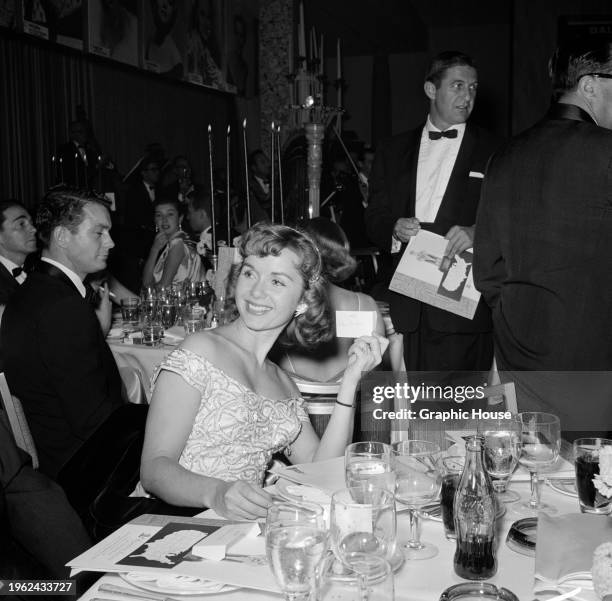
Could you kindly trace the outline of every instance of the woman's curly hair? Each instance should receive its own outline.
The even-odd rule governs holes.
[[[323,270],[323,275],[329,282],[337,284],[346,281],[355,271],[357,267],[357,262],[349,253],[349,243],[345,233],[339,225],[324,217],[316,217],[305,222],[302,229],[310,236],[317,246],[322,258]]]
[[[333,332],[331,314],[326,289],[326,281],[322,274],[322,262],[320,254],[314,241],[305,233],[287,226],[260,222],[252,227],[243,235],[239,250],[242,260],[232,271],[230,286],[230,293],[233,298],[237,279],[245,259],[249,256],[265,257],[270,256],[279,256],[282,250],[287,249],[293,251],[302,261],[297,267],[302,276],[304,288],[300,302],[306,305],[306,311],[292,320],[278,342],[286,347],[301,346],[299,347],[313,348],[331,339]]]

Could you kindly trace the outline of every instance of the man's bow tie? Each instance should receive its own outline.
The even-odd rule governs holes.
[[[457,129],[449,129],[445,131],[429,131],[429,140],[438,140],[442,138],[456,138],[458,133]]]
[[[13,277],[18,278],[24,271],[22,267],[16,267],[12,269],[12,273]]]

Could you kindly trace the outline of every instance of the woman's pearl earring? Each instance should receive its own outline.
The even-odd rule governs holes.
[[[297,305],[294,313],[294,317],[297,317],[305,313],[308,307],[307,304],[302,302]]]

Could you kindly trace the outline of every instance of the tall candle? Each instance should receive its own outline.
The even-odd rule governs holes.
[[[63,163],[63,157],[60,156],[59,160],[60,168],[60,183],[64,183]]]
[[[341,79],[342,77],[341,56],[341,51],[340,38],[338,38],[337,41],[337,79]]]
[[[208,139],[209,161],[210,183],[211,205],[212,246],[213,258],[213,264],[217,253],[216,238],[216,230],[215,207],[214,181],[213,174],[212,142],[212,128],[210,123],[208,126]]]
[[[288,44],[288,71],[290,75],[294,72],[293,53],[293,35],[292,33],[289,37]]]
[[[247,121],[246,117],[243,121],[243,141],[244,159],[245,173],[246,195],[247,205],[246,203],[246,208],[247,228],[251,228],[251,215],[250,198],[248,164],[247,150],[246,135],[246,127]]]
[[[280,134],[281,128],[279,124],[277,127],[277,144],[276,144],[278,156],[278,167],[279,189],[280,210],[281,224],[284,225],[284,209],[283,186],[282,172],[281,151],[281,139]]]
[[[98,157],[98,173],[99,187],[98,191],[99,193],[103,193],[102,186],[102,158],[99,154]]]
[[[231,193],[230,180],[230,125],[228,125],[226,139],[226,207],[227,215],[226,213],[227,225],[227,247],[231,246],[231,222],[230,215],[231,211],[230,200]]]
[[[76,188],[79,188],[79,177],[78,173],[79,169],[79,157],[78,153],[75,153],[74,157],[75,161],[75,182]]]
[[[275,219],[274,203],[275,179],[275,124],[273,121],[271,124],[271,151],[270,155],[271,163],[271,179],[270,183],[271,205],[271,222],[274,223]]]
[[[320,42],[319,59],[320,60],[319,67],[319,72],[322,76],[324,72],[324,34],[321,34],[320,38]]]
[[[52,169],[51,178],[53,182],[53,184],[57,184],[57,170],[56,159],[55,155],[52,155],[52,160],[51,158],[52,164]]]
[[[305,31],[304,10],[303,3],[301,0],[299,10],[300,14],[298,26],[298,53],[299,57],[304,58],[306,57]]]

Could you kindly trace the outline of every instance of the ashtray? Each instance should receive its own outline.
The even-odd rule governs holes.
[[[535,557],[536,543],[537,518],[533,517],[529,517],[517,521],[513,523],[508,533],[506,541],[508,547],[517,552],[531,557]]]
[[[439,601],[481,601],[485,600],[506,601],[519,601],[518,597],[506,588],[499,588],[493,584],[480,582],[471,582],[454,585],[446,589],[440,597]]]

